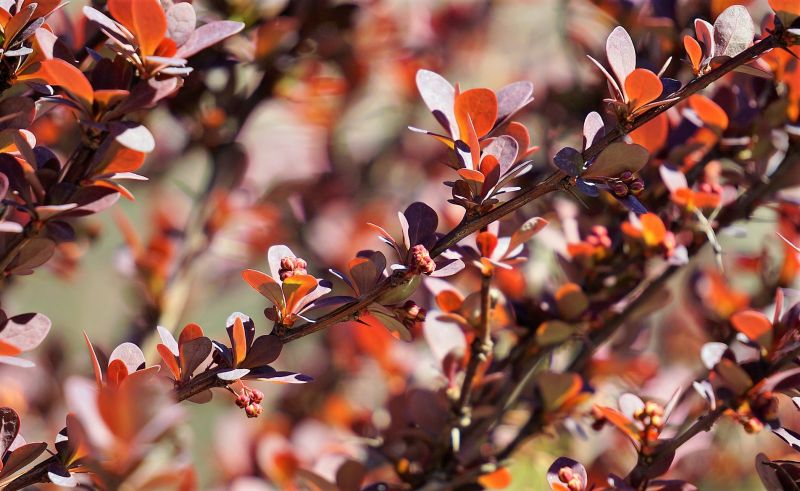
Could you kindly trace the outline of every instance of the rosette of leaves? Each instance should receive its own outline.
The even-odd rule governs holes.
[[[469,238],[461,248],[466,258],[470,258],[473,264],[477,267],[486,275],[491,275],[495,268],[510,269],[527,260],[526,243],[549,223],[541,217],[533,217],[517,227],[513,227],[501,234],[501,222],[493,222],[487,226],[487,230],[479,232]]]
[[[451,166],[457,170],[460,180],[444,183],[453,188],[453,197],[450,201],[472,212],[487,211],[499,202],[496,196],[519,189],[507,185],[514,179],[529,171],[533,166],[523,159],[535,151],[537,147],[530,147],[530,134],[525,126],[512,120],[514,115],[533,100],[533,84],[529,82],[517,82],[504,87],[497,92],[484,88],[479,88],[462,91],[434,72],[420,69],[416,76],[417,87],[425,103],[445,130],[447,135],[439,134],[411,127],[413,131],[430,134],[454,151]]]
[[[611,31],[606,43],[606,54],[613,76],[597,60],[587,55],[592,62],[599,68],[605,77],[612,97],[603,101],[609,103],[620,121],[628,121],[651,108],[676,100],[668,97],[680,87],[680,83],[672,79],[661,79],[660,77],[668,66],[671,59],[668,60],[657,74],[645,68],[636,68],[636,53],[633,42],[625,29],[620,26]]]
[[[162,3],[157,0],[109,0],[107,4],[108,10],[113,19],[91,7],[84,7],[83,12],[88,19],[97,25],[108,38],[108,47],[129,61],[136,69],[140,78],[145,79],[157,76],[181,76],[189,74],[192,69],[186,66],[189,57],[241,31],[244,27],[244,23],[232,21],[214,21],[196,28],[197,18],[194,8],[191,4],[183,2],[171,4],[166,11],[162,8]]]
[[[8,2],[0,7],[0,28],[2,32],[0,51],[2,55],[0,73],[0,89],[5,90],[11,85],[18,74],[22,73],[42,57],[44,52],[52,52],[52,43],[55,39],[46,23],[48,17],[57,9],[64,5],[58,0],[25,0],[21,2]]]
[[[331,297],[322,300],[319,305],[328,307],[357,301],[363,296],[373,291],[387,279],[386,268],[387,260],[383,253],[377,251],[365,250],[358,253],[356,257],[348,262],[346,272],[330,269],[332,273],[345,283],[351,294]],[[399,304],[412,294],[419,282],[418,280],[412,280],[411,288],[396,287],[388,294],[380,297],[378,301],[372,303],[359,313],[355,321],[367,326],[384,328],[400,339],[407,341],[411,341],[411,334],[402,321],[402,317],[398,312]]]
[[[26,443],[19,433],[21,422],[19,416],[11,407],[0,407],[0,489],[2,489],[9,483],[19,476],[20,472],[31,466],[47,448],[47,443]]]
[[[270,334],[255,337],[255,325],[251,318],[241,313],[234,313],[228,319],[226,328],[230,342],[230,347],[214,340],[213,345],[214,355],[213,362],[217,367],[217,377],[221,380],[229,382],[241,379],[266,381],[277,383],[305,383],[311,381],[311,377],[303,374],[285,371],[278,371],[268,365],[278,358],[282,348],[282,343],[277,336]]]
[[[319,280],[308,274],[294,274],[281,280],[281,261],[285,259],[298,259],[286,245],[274,245],[268,251],[268,259],[270,274],[250,269],[242,271],[242,277],[249,285],[272,303],[273,307],[265,310],[265,316],[283,328],[290,328],[300,319],[309,322],[314,322],[302,314],[316,307],[316,301],[331,291],[328,282]]]
[[[755,33],[753,22],[747,8],[741,5],[733,5],[724,10],[717,18],[713,25],[702,19],[695,19],[694,24],[696,39],[688,35],[684,36],[683,43],[694,75],[701,75],[718,66],[746,49],[752,44]],[[755,66],[764,62],[755,61],[750,64],[737,67],[735,71],[768,78],[769,74],[762,69]]]
[[[465,267],[455,251],[448,251],[434,259],[429,257],[431,263],[424,266],[429,269],[419,272],[420,265],[414,256],[416,251],[425,254],[434,247],[440,236],[436,231],[438,227],[438,217],[435,211],[425,203],[415,202],[408,206],[404,212],[397,214],[401,225],[402,239],[397,241],[384,229],[377,225],[369,223],[378,233],[381,240],[392,247],[396,255],[398,262],[389,266],[392,271],[406,271],[415,275],[422,273],[428,276],[439,277],[451,276]],[[419,279],[412,279],[407,289],[395,291],[388,295],[382,297],[382,303],[396,303],[409,297],[419,284]]]
[[[633,195],[644,188],[634,189],[630,183],[633,175],[647,164],[650,153],[641,145],[622,142],[614,142],[609,145],[595,158],[588,162],[584,161],[583,152],[570,147],[562,148],[554,157],[554,162],[557,167],[575,179],[578,190],[587,196],[598,197],[601,190],[605,190],[626,207],[637,214],[647,213],[647,208]],[[604,132],[604,123],[599,113],[591,112],[585,119],[583,131],[583,148],[584,152],[602,137]]]
[[[49,332],[51,325],[50,319],[40,313],[30,313],[17,315],[9,318],[4,311],[0,309],[0,363],[8,364],[23,367],[32,367],[35,363],[17,356],[22,353],[34,349],[42,342]]]

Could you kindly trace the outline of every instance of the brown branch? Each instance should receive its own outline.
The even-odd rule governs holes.
[[[458,402],[455,408],[455,412],[461,426],[468,426],[470,422],[469,411],[470,400],[472,393],[474,378],[481,363],[486,361],[492,349],[491,328],[489,324],[491,309],[490,289],[492,277],[491,273],[482,275],[480,295],[481,301],[480,323],[478,334],[473,341],[471,347],[471,356],[467,366]]]
[[[705,74],[696,78],[670,96],[675,99],[638,115],[624,126],[615,128],[583,152],[583,160],[588,161],[597,156],[612,143],[645,124],[738,67],[752,61],[771,49],[781,45],[781,41],[776,35],[772,34]],[[430,252],[431,257],[437,257],[469,235],[515,211],[533,201],[556,190],[568,188],[573,184],[569,176],[562,171],[558,170],[549,175],[545,180],[523,188],[510,200],[502,203],[488,212],[474,217],[465,217],[459,225],[439,240]],[[372,292],[357,301],[342,306],[318,319],[315,323],[306,324],[291,331],[281,339],[285,344],[351,318],[373,302],[391,287],[391,277],[383,282]]]

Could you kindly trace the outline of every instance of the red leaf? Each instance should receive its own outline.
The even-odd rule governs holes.
[[[482,137],[489,133],[494,125],[498,114],[498,109],[497,98],[493,91],[483,88],[479,88],[466,91],[456,96],[454,110],[462,139],[467,130],[467,117],[471,119],[478,138]]]
[[[176,381],[180,379],[180,370],[174,355],[169,349],[166,345],[159,343],[157,346],[157,350],[165,364],[172,374]]]
[[[655,100],[661,95],[663,88],[662,84],[657,75],[650,71],[645,69],[640,68],[634,70],[625,80],[624,84],[625,92],[629,100],[631,112]]]
[[[760,312],[752,310],[745,310],[732,315],[730,319],[732,326],[738,331],[744,334],[750,341],[758,342],[764,336],[771,333],[773,328],[772,324],[766,316]]]
[[[21,75],[17,79],[21,81],[30,80],[42,80],[46,83],[52,85],[60,86],[75,99],[84,105],[84,108],[91,109],[94,98],[94,92],[90,83],[84,74],[77,68],[64,60],[58,59],[48,59],[40,62],[33,72]]]

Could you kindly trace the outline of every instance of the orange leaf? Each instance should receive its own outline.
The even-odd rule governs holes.
[[[294,275],[286,279],[283,283],[283,289],[286,300],[286,310],[289,312],[294,312],[297,306],[305,296],[312,292],[317,286],[317,281],[313,276],[307,275]]]
[[[89,350],[94,372],[96,382],[98,386],[102,386],[102,373],[100,365],[94,349],[85,331],[83,332],[84,338]]]
[[[629,106],[632,112],[641,107],[655,100],[661,95],[663,88],[661,81],[656,74],[646,69],[639,68],[631,72],[626,79],[624,84],[625,92],[629,101]]]
[[[236,366],[245,358],[247,350],[246,338],[243,323],[240,317],[236,317],[232,330],[231,341],[232,339],[232,347],[234,355],[234,365]]]
[[[707,126],[711,126],[719,131],[723,131],[728,127],[729,119],[724,110],[717,104],[707,97],[697,94],[690,96],[688,100],[690,107]]]
[[[498,242],[498,239],[496,235],[490,232],[480,232],[476,238],[476,243],[482,256],[486,258],[490,258]]]
[[[455,99],[454,111],[462,139],[467,130],[467,117],[471,119],[478,138],[485,136],[493,127],[497,117],[498,111],[498,107],[497,98],[493,91],[483,88],[477,88],[468,90],[457,95]]]
[[[188,323],[182,330],[179,336],[178,341],[178,345],[180,346],[188,342],[201,337],[204,335],[202,328],[198,324],[192,323]]]
[[[40,62],[33,72],[21,75],[17,79],[21,81],[28,80],[42,80],[50,85],[60,86],[74,98],[82,104],[90,111],[94,98],[94,92],[90,83],[83,73],[77,68],[69,63],[61,59],[48,59]]]
[[[766,335],[771,333],[773,326],[767,317],[760,312],[752,310],[745,310],[732,315],[730,319],[731,323],[736,330],[744,334],[751,341],[757,342]]]
[[[639,430],[624,414],[612,408],[600,406],[594,406],[603,416],[607,421],[622,432],[632,440],[634,444],[638,446],[640,439]]]
[[[134,0],[131,5],[132,16],[135,30],[134,31],[140,46],[142,54],[146,56],[153,55],[165,37],[167,32],[167,18],[158,0]]]
[[[642,236],[644,241],[647,246],[652,247],[660,245],[663,241],[666,235],[666,228],[662,220],[656,215],[652,213],[649,213],[639,216],[642,226]]]
[[[694,38],[686,34],[683,39],[684,46],[690,61],[694,73],[697,74],[700,69],[700,65],[703,55],[701,46]]]
[[[123,361],[119,359],[115,359],[109,364],[107,376],[108,382],[112,387],[118,387],[121,382],[127,377],[128,373],[127,367]]]
[[[110,163],[103,171],[107,173],[114,173],[133,172],[139,169],[144,162],[146,154],[142,152],[130,149],[116,143],[113,145],[118,148],[115,153],[108,159]]]
[[[166,345],[159,343],[157,346],[157,350],[165,364],[172,374],[176,381],[180,379],[180,370],[174,355],[169,349]]]
[[[668,136],[669,122],[666,113],[663,113],[631,132],[629,134],[633,143],[639,144],[648,150],[652,154],[658,152],[664,145]]]
[[[0,356],[14,356],[21,353],[20,349],[0,339]]]
[[[284,300],[280,285],[268,275],[259,271],[249,269],[242,272],[242,277],[250,286],[277,306],[283,306]]]
[[[512,481],[512,477],[510,471],[504,467],[499,467],[496,471],[483,475],[478,478],[478,483],[482,485],[483,487],[491,489],[503,489],[508,487]]]
[[[451,290],[445,290],[436,295],[435,300],[441,310],[448,313],[456,311],[461,308],[463,301],[463,297],[456,292]]]

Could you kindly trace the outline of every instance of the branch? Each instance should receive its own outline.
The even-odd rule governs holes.
[[[626,134],[640,127],[676,105],[686,98],[698,92],[738,67],[752,61],[771,49],[781,45],[780,39],[773,33],[706,74],[696,78],[670,96],[676,99],[642,113],[626,124],[624,128],[618,127],[610,131],[582,153],[584,161],[588,161],[599,155],[603,150]],[[557,190],[570,188],[574,183],[565,172],[558,170],[551,174],[543,181],[523,187],[514,198],[502,203],[488,212],[474,217],[465,217],[459,225],[440,239],[430,251],[431,258],[435,258],[467,236],[517,210],[523,206],[545,195]],[[391,287],[392,276],[379,285],[376,289],[357,301],[344,305],[325,315],[314,323],[306,324],[287,333],[282,339],[285,344],[351,318],[373,302]]]
[[[462,426],[469,426],[469,407],[473,382],[479,365],[486,360],[492,349],[491,329],[489,323],[491,305],[490,290],[492,274],[482,274],[480,295],[481,301],[480,326],[477,335],[471,344],[471,355],[466,369],[461,391],[455,410],[457,416],[463,420],[458,423]]]

